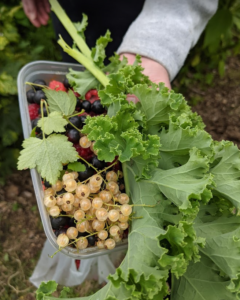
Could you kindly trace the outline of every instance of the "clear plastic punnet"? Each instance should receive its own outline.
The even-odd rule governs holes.
[[[28,138],[30,135],[32,130],[30,118],[28,112],[28,104],[26,96],[26,92],[32,87],[26,85],[26,82],[32,82],[36,79],[41,79],[45,80],[47,84],[52,80],[62,81],[69,70],[69,68],[76,70],[83,71],[84,69],[81,65],[68,63],[45,61],[35,61],[24,66],[19,72],[17,81],[18,89],[18,95],[21,119],[22,123],[24,138]],[[31,175],[36,198],[41,218],[44,230],[47,237],[52,246],[58,249],[58,246],[56,242],[56,237],[52,229],[49,216],[43,203],[43,191],[41,178],[36,169],[31,169]],[[99,249],[96,247],[92,247],[81,250],[69,247],[64,248],[60,251],[70,257],[77,259],[85,259],[107,254],[111,252],[127,249],[127,238],[121,242],[117,244],[115,248],[111,250]]]

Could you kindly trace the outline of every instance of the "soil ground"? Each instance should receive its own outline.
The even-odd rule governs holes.
[[[32,300],[36,298],[34,294],[35,288],[28,280],[36,264],[45,240],[45,236],[40,219],[32,185],[29,171],[14,172],[7,181],[5,186],[0,188],[0,300]],[[206,125],[206,130],[217,140],[228,139],[240,146],[240,72],[240,58],[233,58],[229,60],[226,71],[226,76],[222,79],[216,78],[211,87],[205,86],[201,88],[197,85],[190,88],[189,92],[185,95],[187,99],[201,99],[193,109],[201,115]],[[99,287],[97,283],[88,281],[74,289],[72,296],[83,296],[91,294],[96,291]]]

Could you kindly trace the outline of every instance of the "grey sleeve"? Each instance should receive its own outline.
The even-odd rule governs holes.
[[[130,26],[117,52],[119,53],[126,52],[139,54],[150,58],[162,64],[167,70],[172,81],[182,66],[190,50],[196,43],[199,37],[209,20],[216,11],[218,4],[218,0],[146,0],[142,11],[134,22]]]

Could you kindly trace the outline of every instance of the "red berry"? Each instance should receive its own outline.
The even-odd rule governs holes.
[[[34,103],[35,104],[32,104],[28,105],[28,109],[31,121],[32,120],[33,120],[38,117],[39,114],[38,111],[40,107],[39,105]]]
[[[53,82],[52,80],[49,84],[49,88],[53,90],[60,91],[67,91],[67,90],[62,82],[53,80]]]
[[[85,99],[90,101],[92,103],[96,101],[97,100],[99,100],[98,91],[95,89],[91,89],[93,90],[89,90],[85,95]]]
[[[79,155],[80,156],[86,160],[88,161],[91,160],[91,159],[93,156],[94,155],[89,146],[89,148],[82,148],[79,144],[75,143],[77,144],[73,144],[73,145],[78,153]]]
[[[81,261],[79,260],[75,260],[76,268],[78,270],[79,270],[80,264]]]

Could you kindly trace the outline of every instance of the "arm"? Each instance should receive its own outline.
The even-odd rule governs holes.
[[[138,17],[129,28],[118,51],[121,54],[125,53],[134,54],[139,54],[143,56],[143,65],[147,68],[145,73],[150,74],[150,78],[154,81],[165,80],[166,85],[170,84],[166,77],[169,73],[169,80],[172,81],[182,66],[190,50],[196,43],[199,37],[212,15],[216,12],[218,4],[218,0],[180,0],[146,0],[142,11]],[[157,70],[153,71],[154,67]]]

